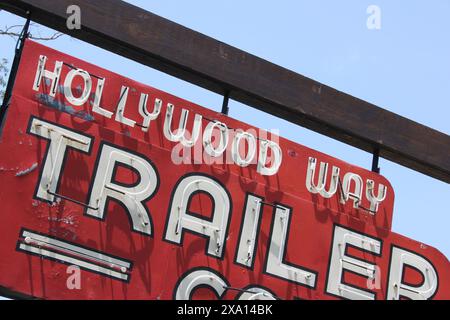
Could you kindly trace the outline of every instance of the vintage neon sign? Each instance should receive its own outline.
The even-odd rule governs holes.
[[[0,259],[0,284],[28,295],[46,298],[183,299],[200,298],[245,299],[402,299],[449,298],[449,261],[435,249],[391,232],[393,190],[388,181],[381,176],[272,135],[262,137],[250,126],[152,88],[147,87],[32,42],[27,42],[17,84],[0,146],[3,185],[0,190],[2,205]],[[173,162],[173,149],[180,146],[193,154],[198,145],[208,157],[224,158],[224,162]],[[81,267],[81,288],[73,290],[66,285],[66,269],[68,265]],[[173,121],[177,118],[181,119],[175,130]],[[37,70],[32,75],[25,70]]]
[[[109,111],[100,106],[106,79],[97,77],[97,84],[94,93],[92,76],[86,71],[72,66],[64,79],[63,92],[64,97],[72,106],[81,106],[87,103],[89,98],[93,95],[92,112],[130,127],[137,125],[137,121],[129,118],[125,115],[130,88],[126,86],[121,87],[118,101],[116,107],[115,112]],[[230,138],[230,131],[226,124],[218,121],[208,121],[202,138],[205,151],[212,157],[221,157],[226,150],[229,143],[231,146],[232,158],[235,164],[244,167],[250,164],[256,153],[256,137],[241,130],[237,130],[234,138]],[[173,142],[178,142],[185,147],[193,147],[199,138],[202,125],[202,115],[195,113],[192,130],[188,133],[187,124],[190,110],[182,109],[178,128],[174,134],[172,127],[175,105],[167,103],[163,130],[165,138]],[[257,172],[263,175],[275,175],[282,161],[282,153],[277,143],[269,140],[260,140]],[[47,56],[40,55],[32,90],[39,92],[45,79],[50,80],[50,87],[47,94],[54,98],[61,80],[61,72],[65,63],[61,61],[55,61],[54,71],[46,70]],[[150,113],[146,106],[150,96],[146,93],[141,93],[137,107],[142,122],[138,125],[144,132],[148,132],[151,122],[157,120],[160,116],[163,100],[155,97],[153,109]],[[80,96],[75,97],[72,89],[76,77],[81,78]],[[243,138],[248,144],[248,150],[243,158],[239,151]],[[273,152],[273,161],[270,167],[266,167],[268,148]],[[220,132],[218,136],[219,142],[213,145],[214,128]],[[185,134],[190,135],[188,139]]]

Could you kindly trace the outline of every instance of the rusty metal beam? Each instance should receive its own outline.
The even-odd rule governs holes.
[[[3,0],[0,4],[1,8],[22,16],[30,10],[32,20],[100,47],[221,94],[229,93],[230,98],[369,152],[379,152],[379,156],[446,182],[450,183],[450,136],[322,84],[219,41],[175,23],[130,4],[117,0]],[[67,7],[75,4],[81,8],[82,30],[68,30],[66,26]]]

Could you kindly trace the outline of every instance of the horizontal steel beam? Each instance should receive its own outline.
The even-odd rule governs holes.
[[[229,93],[230,98],[369,152],[379,152],[379,156],[446,182],[450,183],[450,136],[322,84],[224,43],[122,1],[115,0],[4,0],[0,4],[1,8],[22,16],[31,11],[32,20],[49,27],[200,86],[221,94]],[[81,9],[82,30],[68,30],[66,26],[67,8],[71,5],[78,5]]]

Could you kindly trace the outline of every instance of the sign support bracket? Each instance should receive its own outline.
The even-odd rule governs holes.
[[[228,105],[229,101],[229,97],[230,91],[228,90],[226,90],[224,94],[224,98],[223,100],[221,113],[227,115],[228,115],[229,111],[229,107]]]
[[[379,160],[379,155],[380,151],[378,147],[376,147],[373,152],[372,165],[372,167],[371,171],[372,171],[379,174],[380,173]]]

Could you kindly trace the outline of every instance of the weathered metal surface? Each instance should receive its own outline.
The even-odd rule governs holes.
[[[185,299],[190,298],[257,299],[333,299],[337,297],[352,299],[395,299],[404,297],[450,299],[450,265],[446,257],[433,248],[391,232],[394,189],[384,177],[258,129],[236,120],[27,40],[0,146],[0,208],[0,286],[20,294],[49,299]],[[230,139],[224,154],[231,156],[238,128],[258,138],[254,155],[247,167],[230,156],[225,163],[210,163],[204,152],[209,145],[219,146],[206,139],[208,127],[216,119],[229,127]],[[194,114],[202,116],[198,141],[188,148],[183,158],[176,157],[181,143],[169,141],[167,130],[177,127],[182,108],[190,112],[186,127],[192,129]],[[268,174],[258,167],[277,162],[253,161],[263,157],[264,146],[270,142],[280,145],[282,158],[276,171]],[[144,120],[152,111],[157,99],[161,99],[160,112],[147,126]],[[62,68],[58,83],[52,84],[51,77],[58,60]],[[105,79],[101,100],[97,100],[98,78],[92,78],[89,73]],[[142,93],[147,94],[147,112],[138,112]],[[320,168],[325,163],[329,165],[325,179],[319,179]],[[174,125],[165,127],[171,104]],[[242,150],[241,158],[251,149],[250,144]],[[45,66],[41,71],[37,66],[45,59]],[[381,198],[375,207],[373,197]],[[78,75],[70,81],[73,71]],[[87,101],[77,105],[84,96]]]

